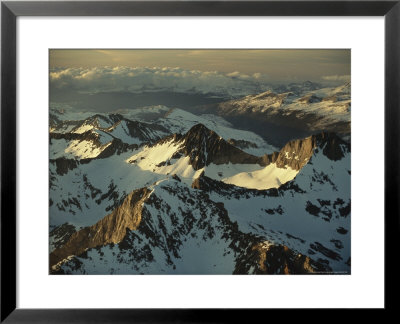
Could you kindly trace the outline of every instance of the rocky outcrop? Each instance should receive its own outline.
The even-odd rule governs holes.
[[[276,163],[277,166],[281,168],[289,167],[295,170],[299,170],[307,163],[314,153],[315,149],[321,149],[324,155],[331,160],[335,161],[340,160],[350,151],[350,145],[342,140],[334,133],[327,133],[324,132],[302,139],[293,140],[289,142],[281,149],[279,153],[275,152],[271,154],[261,157],[262,162],[258,164],[267,165],[271,163]]]
[[[58,175],[63,175],[74,169],[78,166],[79,162],[77,160],[73,159],[69,159],[62,157],[63,158],[52,159],[51,158],[49,162],[52,164],[55,164],[56,168],[56,171]]]
[[[322,133],[318,135],[317,134],[317,138],[319,146],[322,149],[325,156],[334,161],[341,160],[345,154],[350,152],[350,144],[345,142],[339,137],[334,133]]]
[[[259,158],[255,156],[246,153],[234,146],[230,144],[212,130],[210,130],[201,124],[197,124],[190,129],[182,139],[182,145],[180,150],[182,153],[190,158],[190,162],[194,169],[198,170],[211,163],[218,164],[232,163],[235,164],[250,164],[259,163]]]
[[[139,146],[136,144],[132,144],[130,145],[121,141],[120,139],[114,138],[111,143],[111,144],[106,147],[97,157],[92,159],[102,159],[107,158],[115,154],[119,155],[120,154],[128,151],[131,150],[137,149]]]
[[[296,252],[284,245],[274,245],[267,242],[261,242],[249,247],[244,255],[239,258],[235,268],[234,274],[242,274],[249,273],[252,268],[254,274],[306,274],[325,273],[331,271],[330,267],[322,263],[316,261],[305,255]]]
[[[93,143],[95,145],[99,147],[102,145],[99,139],[99,135],[90,130],[83,133],[70,133],[72,132],[66,133],[50,133],[50,145],[52,139],[63,139],[69,141],[75,140],[80,141],[89,141]]]
[[[50,255],[50,267],[54,266],[59,262],[70,256],[82,254],[87,249],[113,243],[119,243],[125,237],[127,229],[134,230],[138,227],[141,221],[143,203],[148,197],[150,192],[146,187],[132,192],[127,196],[122,204],[111,213],[92,226],[84,228],[72,234],[69,240],[61,247],[54,250]]]

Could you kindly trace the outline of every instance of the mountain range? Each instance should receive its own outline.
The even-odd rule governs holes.
[[[200,108],[196,115],[184,109],[156,106],[106,113],[76,112],[50,109],[49,192],[49,267],[52,274],[313,274],[327,273],[349,274],[351,270],[351,207],[350,184],[351,175],[350,118],[350,84],[335,88],[314,88],[308,84],[300,89],[278,89],[223,102],[213,106]],[[282,144],[283,137],[273,143],[256,128],[241,129],[229,116],[258,120],[263,118],[277,127],[300,130],[286,135],[288,140]]]

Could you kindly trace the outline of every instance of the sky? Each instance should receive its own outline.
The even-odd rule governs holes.
[[[263,50],[259,49],[249,50],[206,50],[198,49],[176,50],[123,50],[101,49],[74,50],[52,49],[50,53],[50,69],[82,68],[89,69],[104,67],[127,67],[134,68],[157,67],[177,67],[182,70],[207,72],[216,71],[226,74],[236,73],[241,75],[256,76],[262,76],[272,82],[287,81],[302,81],[306,80],[317,81],[339,81],[348,80],[351,72],[350,63],[351,51],[344,49],[326,49],[306,50],[302,49],[284,50]]]

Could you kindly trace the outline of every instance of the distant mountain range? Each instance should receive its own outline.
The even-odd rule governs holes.
[[[349,142],[351,130],[351,86],[349,82],[339,87],[319,88],[317,84],[306,82],[302,84],[293,84],[286,86],[279,86],[274,89],[261,93],[219,103],[200,106],[191,109],[194,111],[213,114],[223,117],[236,127],[251,130],[262,136],[274,145],[280,146],[292,138],[310,135],[316,132],[325,131],[335,132]]]

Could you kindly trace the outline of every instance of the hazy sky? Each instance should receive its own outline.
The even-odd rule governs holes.
[[[186,70],[217,71],[224,73],[238,72],[251,75],[255,73],[260,73],[268,76],[270,80],[310,80],[314,81],[323,80],[331,80],[345,78],[350,75],[350,50],[216,50],[118,50],[101,49],[97,50],[50,50],[50,68],[62,68],[79,67],[88,68],[108,66],[113,67],[119,66],[136,67],[179,67]]]

